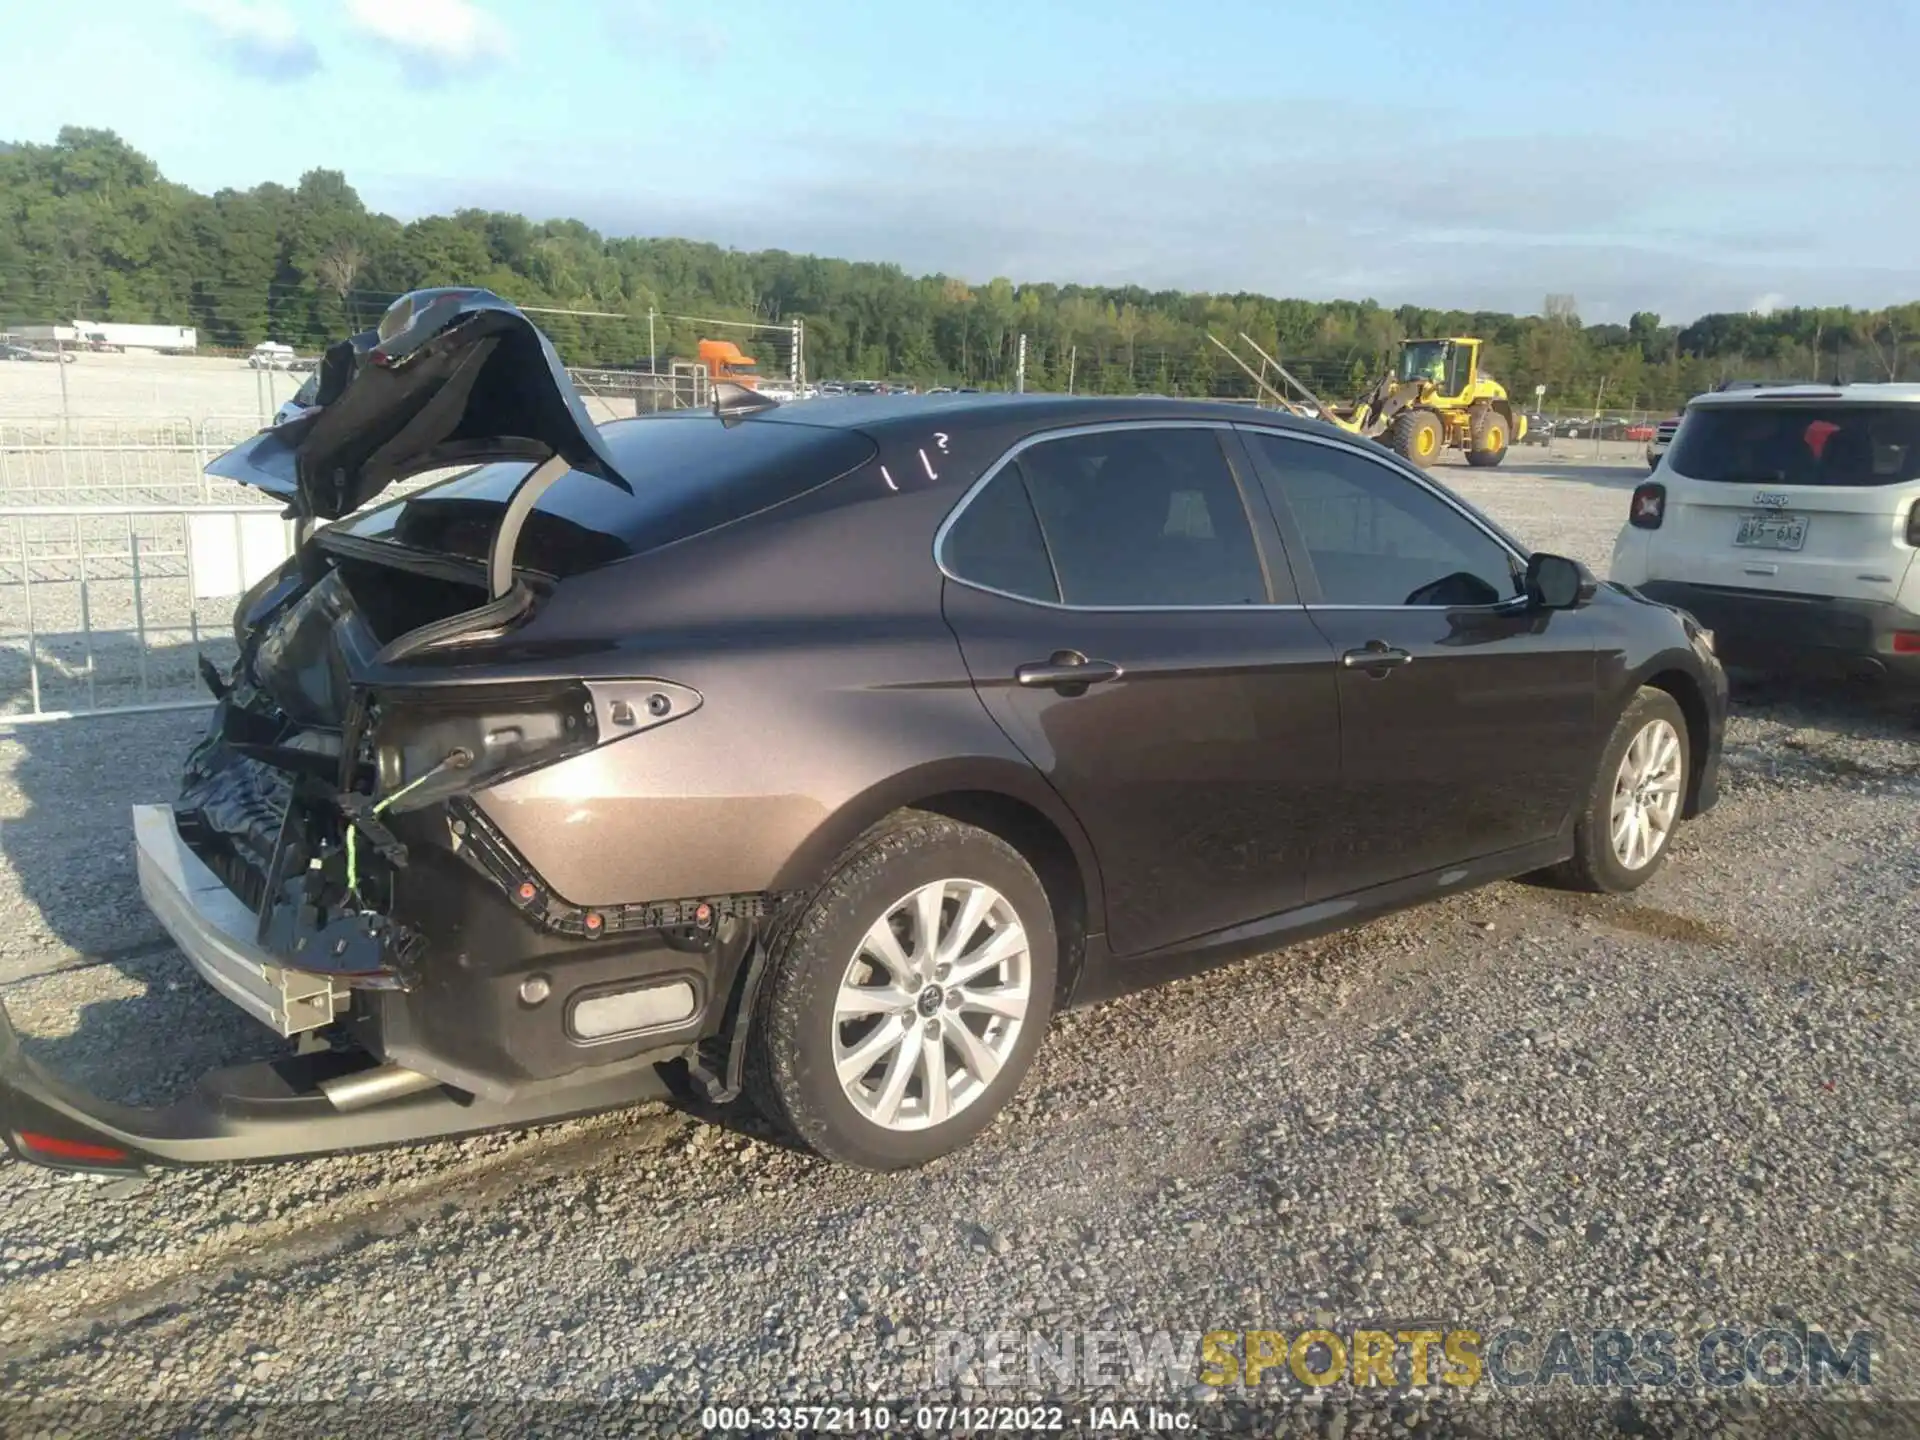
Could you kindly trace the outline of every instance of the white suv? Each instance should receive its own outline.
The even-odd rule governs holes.
[[[1633,492],[1628,520],[1615,542],[1609,578],[1688,611],[1714,632],[1718,652],[1731,663],[1774,669],[1814,667],[1843,674],[1920,680],[1920,567],[1912,563],[1920,541],[1920,383],[1734,389],[1693,398],[1651,477]]]

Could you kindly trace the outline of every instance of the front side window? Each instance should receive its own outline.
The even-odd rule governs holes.
[[[1220,447],[1218,431],[1205,428],[1132,428],[1075,435],[1033,444],[1016,460],[1050,552],[1063,603],[1081,606],[1185,606],[1262,604],[1269,596],[1242,495]]]
[[[1270,434],[1248,434],[1248,440],[1272,470],[1280,502],[1292,513],[1317,579],[1323,604],[1368,607],[1490,605],[1522,594],[1522,578],[1506,548],[1429,490],[1385,465],[1346,450]]]

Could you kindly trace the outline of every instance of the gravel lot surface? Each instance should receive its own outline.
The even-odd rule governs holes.
[[[462,1399],[891,1400],[930,1392],[943,1332],[1209,1331],[1436,1320],[1475,1328],[1644,1325],[1696,1335],[1717,1323],[1879,1331],[1874,1388],[1920,1405],[1920,1066],[1920,755],[1913,703],[1845,690],[1747,683],[1739,689],[1720,807],[1682,832],[1668,871],[1630,900],[1601,900],[1508,883],[1058,1021],[1021,1099],[974,1148],[919,1173],[880,1178],[834,1170],[758,1138],[750,1121],[714,1126],[660,1107],[524,1133],[365,1157],[100,1183],[0,1161],[0,1395],[121,1400]],[[131,1101],[163,1099],[209,1063],[272,1048],[259,1030],[195,979],[139,903],[128,853],[126,805],[169,797],[197,714],[35,726],[0,738],[0,993],[39,1060]],[[1633,471],[1593,465],[1542,476],[1449,468],[1445,477],[1532,542],[1604,566]],[[1447,1433],[1441,1401],[1405,1396],[1297,1406],[1292,1423],[1323,1434]],[[1792,1410],[1794,1433],[1866,1433],[1858,1406]],[[1122,1384],[1117,1390],[1223,1414],[1237,1393]],[[1642,1408],[1610,1417],[1657,1432],[1721,1420]],[[1481,1406],[1525,1434],[1546,1423],[1537,1405]],[[993,1399],[977,1370],[940,1388]]]

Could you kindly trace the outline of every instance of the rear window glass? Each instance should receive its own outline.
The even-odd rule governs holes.
[[[1697,407],[1688,413],[1666,461],[1670,470],[1697,480],[1806,486],[1887,486],[1920,478],[1920,406],[1906,405],[1755,404]]]
[[[707,411],[613,423],[602,428],[602,436],[634,494],[577,471],[564,475],[540,498],[523,531],[517,557],[521,566],[561,577],[662,546],[759,512],[848,473],[875,455],[875,444],[861,432],[786,421],[750,421],[725,427]],[[496,523],[515,485],[530,468],[522,461],[482,466],[365,513],[342,526],[351,533],[441,554],[484,560]]]

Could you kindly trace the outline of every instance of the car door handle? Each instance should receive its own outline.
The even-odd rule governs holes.
[[[1409,664],[1413,658],[1410,652],[1376,640],[1369,642],[1363,647],[1343,652],[1340,663],[1345,667],[1381,672]]]
[[[1058,651],[1046,662],[1033,662],[1019,665],[1014,672],[1015,682],[1024,687],[1052,688],[1081,690],[1090,685],[1102,683],[1119,678],[1123,672],[1120,666],[1108,661],[1090,659],[1075,651]]]

